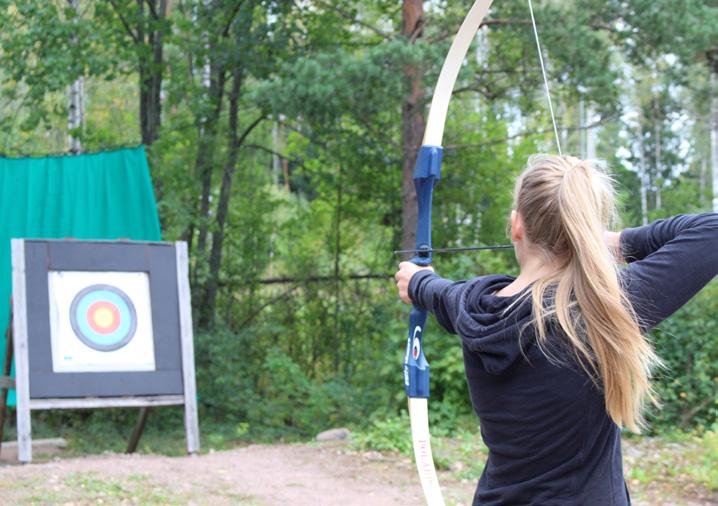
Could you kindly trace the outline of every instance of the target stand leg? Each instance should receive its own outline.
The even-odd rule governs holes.
[[[6,333],[6,346],[3,370],[0,379],[0,387],[1,391],[0,400],[0,453],[4,434],[4,429],[7,413],[7,401],[9,390],[15,387],[15,383],[11,376],[10,377],[13,352],[12,335],[12,313]]]
[[[140,412],[138,420],[134,428],[127,447],[126,453],[130,454],[135,452],[140,439],[144,430],[150,410],[149,405],[144,407],[140,408]]]

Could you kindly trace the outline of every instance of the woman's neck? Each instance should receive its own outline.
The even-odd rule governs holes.
[[[558,272],[564,264],[559,259],[547,260],[546,255],[539,251],[532,251],[522,255],[517,254],[520,266],[520,273],[514,281],[496,293],[496,295],[503,296],[511,296],[519,293],[536,280],[550,276]],[[517,246],[517,252],[521,250]]]

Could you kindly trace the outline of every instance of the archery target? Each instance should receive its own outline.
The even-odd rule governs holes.
[[[136,311],[132,302],[125,292],[114,286],[103,284],[98,284],[84,288],[75,296],[71,304],[69,316],[72,328],[78,338],[89,347],[95,350],[108,352],[117,350],[128,344],[134,336],[137,325]]]
[[[49,271],[48,276],[48,289],[50,301],[50,318],[53,372],[83,372],[146,371],[155,369],[154,347],[148,274],[143,272],[105,272]]]

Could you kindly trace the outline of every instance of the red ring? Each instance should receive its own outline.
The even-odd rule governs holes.
[[[102,335],[107,335],[116,331],[120,324],[120,313],[118,308],[113,304],[107,301],[98,301],[91,304],[87,311],[86,317],[88,323],[92,330]],[[100,309],[107,309],[111,311],[113,315],[113,323],[108,327],[102,327],[97,325],[93,317],[95,312]]]

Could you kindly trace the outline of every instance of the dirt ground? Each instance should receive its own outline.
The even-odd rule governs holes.
[[[1,504],[138,504],[255,505],[261,506],[284,505],[310,506],[349,505],[395,505],[408,503],[421,504],[422,497],[411,468],[405,463],[376,456],[345,452],[342,445],[254,445],[242,448],[191,457],[169,457],[149,455],[125,455],[109,454],[78,459],[54,460],[44,463],[0,468],[0,487],[2,491]]]
[[[255,445],[197,456],[177,457],[109,454],[68,459],[53,457],[30,465],[0,464],[0,505],[57,504],[68,506],[106,504],[252,505],[263,506],[285,505],[308,506],[385,506],[405,504],[423,504],[423,498],[412,462],[404,456],[352,451],[345,443],[315,443],[284,445]],[[630,484],[637,506],[718,506],[718,499],[692,490],[671,490],[660,484],[655,487]],[[475,482],[455,480],[448,470],[439,474],[448,505],[470,505]]]

